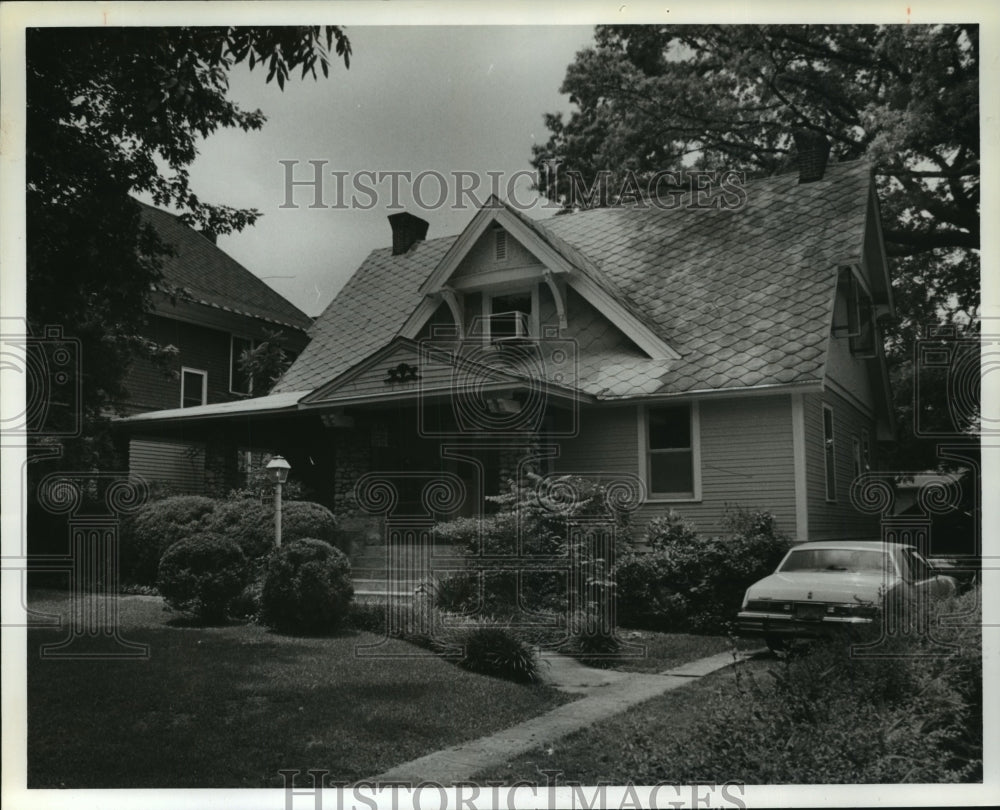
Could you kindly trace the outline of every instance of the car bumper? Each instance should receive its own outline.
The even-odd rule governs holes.
[[[770,614],[742,611],[737,616],[739,633],[743,635],[788,636],[808,637],[822,635],[838,628],[867,625],[873,621],[872,617],[852,616],[825,616],[819,619],[801,619],[781,614]]]

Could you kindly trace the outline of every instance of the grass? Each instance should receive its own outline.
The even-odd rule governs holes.
[[[125,639],[150,644],[151,656],[143,660],[41,660],[38,645],[63,639],[65,631],[35,628],[28,633],[28,787],[33,788],[114,788],[283,787],[279,769],[327,769],[331,779],[351,781],[369,777],[423,754],[501,730],[573,699],[544,686],[524,686],[468,673],[430,654],[399,641],[386,641],[381,653],[406,656],[394,659],[359,657],[357,646],[376,643],[380,638],[366,632],[327,638],[299,638],[277,635],[257,626],[192,627],[172,618],[156,596],[118,597],[120,628]],[[30,600],[31,609],[65,614],[65,597],[49,594]],[[100,640],[86,640],[89,649],[101,650]]]
[[[662,633],[647,631],[620,630],[620,636],[626,644],[632,645],[633,649],[626,648],[620,658],[591,663],[591,665],[627,672],[659,673],[698,659],[730,651],[735,647],[740,650],[751,650],[761,647],[759,639],[732,638],[725,636],[704,636],[681,633]],[[644,646],[644,653],[638,650]]]
[[[745,671],[761,671],[774,664],[773,660],[750,660],[692,681],[687,685],[640,704],[609,720],[559,741],[548,743],[503,765],[474,775],[471,781],[483,785],[489,780],[510,784],[519,780],[538,781],[538,773],[556,771],[560,784],[652,784],[673,780],[668,753],[673,746],[689,737],[693,725],[701,718],[707,701],[717,691],[733,688],[738,666]]]

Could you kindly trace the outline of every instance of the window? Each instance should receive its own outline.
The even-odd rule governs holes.
[[[252,351],[255,347],[255,342],[248,338],[231,335],[230,369],[230,381],[229,388],[232,393],[245,394],[251,394],[253,386],[251,378],[240,371],[240,359],[244,351]]]
[[[690,405],[651,407],[647,409],[647,485],[650,496],[663,498],[690,499],[695,498],[695,457],[692,409]]]
[[[852,442],[853,470],[854,478],[858,478],[861,474],[864,468],[863,466],[861,440],[857,437],[853,437]]]
[[[833,409],[829,406],[823,405],[823,414],[824,445],[825,463],[826,489],[826,501],[836,501],[835,452]]]
[[[532,292],[524,292],[514,294],[498,295],[491,297],[489,326],[491,342],[516,339],[530,336],[531,331],[532,301]]]
[[[187,368],[181,368],[181,408],[205,405],[207,401],[207,371]]]
[[[871,449],[870,436],[869,431],[863,429],[861,436],[861,455],[862,467],[864,471],[870,471],[872,468]]]
[[[849,338],[851,352],[856,356],[869,358],[877,356],[878,332],[873,303],[867,290],[851,267],[844,267],[840,269],[839,287],[843,292],[842,298],[838,297],[843,303],[843,309],[840,309],[833,328],[834,333]]]

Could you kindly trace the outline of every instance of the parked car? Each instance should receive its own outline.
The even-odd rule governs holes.
[[[787,640],[796,637],[816,637],[834,628],[870,623],[883,611],[911,610],[934,599],[944,598],[957,593],[957,580],[940,573],[930,566],[912,545],[859,541],[825,541],[804,543],[791,549],[771,575],[753,584],[746,592],[738,619],[740,633],[747,635],[762,635],[771,650],[783,649]]]

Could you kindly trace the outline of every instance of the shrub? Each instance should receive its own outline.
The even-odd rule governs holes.
[[[697,540],[698,535],[694,524],[685,521],[678,513],[671,509],[666,515],[653,518],[648,524],[645,534],[645,540],[651,549],[659,550],[679,542],[685,542]]]
[[[388,627],[387,608],[383,602],[354,602],[350,605],[349,614],[349,622],[351,626],[358,630],[384,635]]]
[[[880,627],[869,628],[865,638],[837,637],[814,645],[804,654],[787,658],[771,678],[762,681],[743,673],[734,688],[723,690],[707,705],[703,720],[671,750],[656,752],[657,761],[670,763],[669,771],[636,772],[636,779],[667,778],[679,781],[725,779],[758,784],[803,783],[909,783],[971,781],[982,779],[982,694],[967,679],[968,673],[979,672],[973,680],[981,684],[981,639],[978,627],[937,628],[929,635],[887,637],[875,657],[851,655],[850,643],[877,638]],[[979,623],[978,603],[963,598],[936,606],[936,615],[963,613],[968,624]],[[953,656],[927,656],[936,639],[960,643]]]
[[[181,540],[169,547],[160,562],[157,585],[167,604],[176,609],[190,612],[207,621],[225,620],[230,602],[246,587],[248,570],[245,557],[237,545],[227,538],[210,534],[203,534],[197,537]]]
[[[329,509],[318,503],[307,501],[290,501],[283,504],[282,513],[282,543],[311,538],[321,540],[335,546],[338,526],[336,517]]]
[[[207,523],[208,530],[230,537],[239,545],[249,559],[266,557],[273,549],[275,536],[273,506],[245,498],[237,498],[219,502]],[[282,513],[282,544],[308,538],[317,539],[333,545],[336,537],[337,522],[335,517],[326,507],[312,502],[283,502]]]
[[[144,585],[151,585],[155,583],[161,558],[166,550],[176,542],[198,536],[205,530],[207,520],[216,505],[214,500],[200,496],[173,496],[146,504],[127,520],[123,522],[120,538],[120,567],[123,581]]]
[[[342,552],[324,541],[312,538],[304,538],[287,543],[275,550],[268,560],[261,601],[263,619],[271,626],[282,631],[313,633],[331,632],[339,629],[347,616],[353,593],[350,562]]]
[[[237,544],[249,560],[265,556],[274,548],[274,518],[272,508],[250,499],[234,499],[219,502],[207,520],[206,527],[208,531],[227,537]]]
[[[483,625],[471,629],[454,632],[448,640],[462,647],[463,652],[457,663],[469,671],[522,683],[536,681],[539,673],[539,662],[534,651],[507,628],[499,625]]]
[[[723,630],[735,617],[747,587],[771,573],[789,547],[788,539],[776,532],[773,519],[768,513],[740,510],[731,518],[732,536],[699,538],[675,513],[651,523],[645,539],[656,550],[643,554],[627,554],[616,567],[618,620],[620,625],[658,630],[690,629],[698,632]]]
[[[527,484],[519,487],[511,482],[507,492],[487,499],[499,507],[497,514],[482,518],[462,518],[436,525],[437,540],[454,543],[467,557],[503,556],[517,562],[521,579],[519,588],[517,574],[513,572],[490,573],[484,577],[483,602],[479,603],[478,587],[473,589],[456,580],[438,603],[440,607],[464,611],[479,610],[495,616],[513,616],[525,610],[530,611],[566,609],[566,576],[546,569],[550,564],[533,558],[559,556],[575,560],[582,566],[607,553],[597,541],[597,531],[572,531],[575,521],[602,518],[615,527],[617,540],[629,543],[628,515],[602,485],[573,475],[545,479],[530,475]],[[594,598],[600,589],[588,580],[583,600]]]

